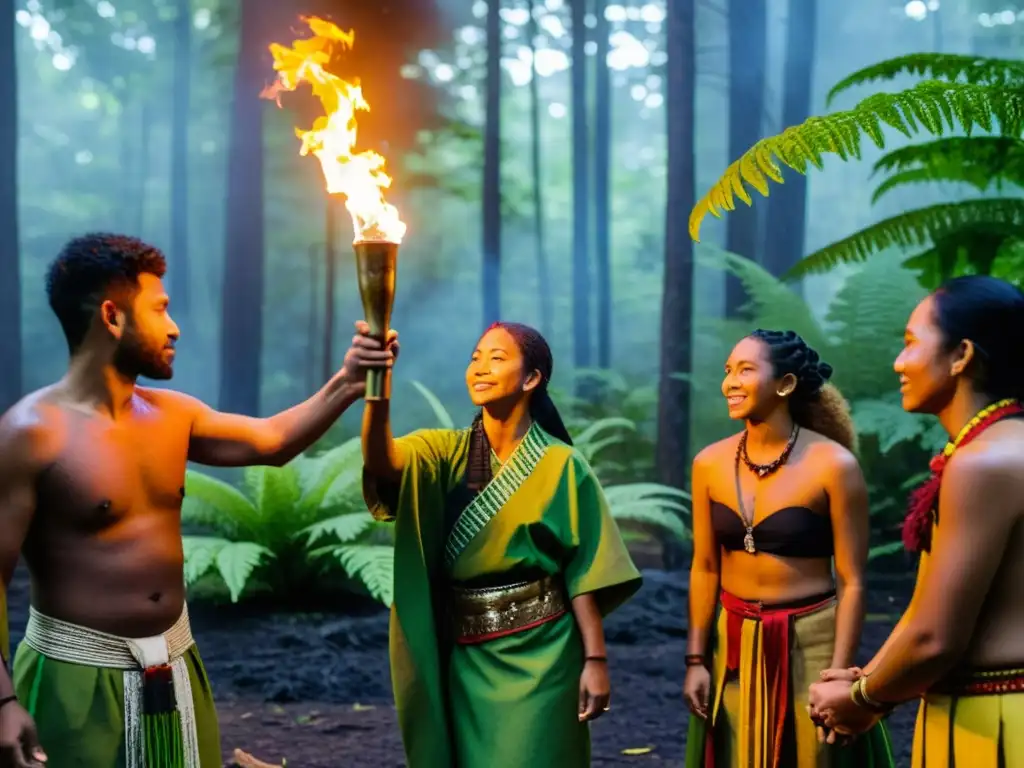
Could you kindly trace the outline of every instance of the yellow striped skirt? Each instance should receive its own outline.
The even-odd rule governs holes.
[[[941,687],[923,697],[919,708],[914,737],[912,768],[1024,768],[1024,667],[1005,670],[979,671],[961,677],[959,683]]]

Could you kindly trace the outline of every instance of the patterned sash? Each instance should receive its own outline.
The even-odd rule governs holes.
[[[549,442],[546,434],[534,422],[511,456],[487,485],[464,510],[455,523],[446,543],[445,552],[446,565],[451,568],[469,544],[502,509],[512,496],[532,473],[543,456]]]

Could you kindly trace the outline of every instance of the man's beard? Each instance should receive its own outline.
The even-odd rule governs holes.
[[[114,356],[114,365],[123,374],[132,378],[142,377],[154,380],[170,380],[173,376],[173,364],[166,356],[167,347],[148,346],[134,335],[126,335],[117,349]]]

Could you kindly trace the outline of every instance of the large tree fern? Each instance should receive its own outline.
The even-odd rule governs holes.
[[[719,218],[722,210],[734,210],[736,197],[751,206],[752,199],[746,188],[747,183],[765,197],[769,196],[769,181],[783,183],[780,164],[804,174],[809,164],[821,170],[825,154],[835,154],[845,160],[861,157],[863,136],[867,136],[878,148],[885,148],[884,126],[892,127],[909,138],[923,131],[937,136],[960,128],[969,133],[978,127],[987,133],[997,129],[1004,135],[1020,136],[1024,120],[1024,88],[929,81],[897,93],[879,93],[865,98],[853,109],[821,117],[813,117],[774,136],[762,139],[732,164],[693,209],[690,219],[690,236],[698,242],[701,222],[708,212]]]

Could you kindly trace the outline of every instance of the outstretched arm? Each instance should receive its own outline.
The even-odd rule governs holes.
[[[856,457],[842,449],[836,466],[830,466],[827,488],[833,532],[838,594],[835,641],[831,668],[846,668],[853,664],[858,647],[865,609],[863,577],[867,559],[869,531],[868,496],[864,478]]]
[[[1019,502],[1014,462],[992,451],[966,449],[950,462],[944,474],[939,500],[940,520],[934,529],[932,549],[926,566],[922,568],[912,601],[901,623],[902,629],[882,656],[873,662],[874,667],[866,686],[868,695],[879,702],[896,703],[917,697],[942,677],[966,651],[991,582],[1002,561],[1016,516],[1015,504]]]
[[[365,324],[357,324],[358,332],[354,337],[341,369],[321,390],[304,402],[271,417],[259,418],[219,412],[192,398],[176,393],[170,396],[180,398],[191,411],[191,432],[189,448],[189,460],[213,466],[284,465],[315,442],[365,390],[365,371],[368,366],[392,366],[397,335],[391,332],[387,348],[382,348],[379,342],[367,335]]]

